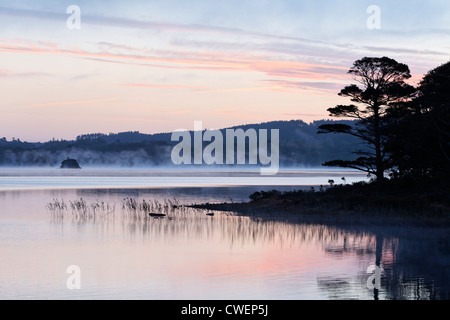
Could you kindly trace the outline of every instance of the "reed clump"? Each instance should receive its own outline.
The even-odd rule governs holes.
[[[175,199],[154,200],[142,199],[141,200],[131,197],[127,197],[121,200],[120,206],[122,216],[135,219],[146,219],[152,217],[167,217],[173,219],[176,213],[176,217],[182,217],[188,215],[188,208],[181,204]],[[46,208],[54,218],[62,218],[68,215],[77,219],[92,219],[109,215],[114,215],[116,211],[116,204],[98,200],[88,202],[82,198],[73,200],[55,199],[46,204]]]
[[[63,199],[54,199],[50,202],[46,204],[46,208],[54,218],[62,218],[67,215],[71,215],[73,218],[82,219],[86,219],[113,214],[115,211],[115,204],[103,201],[96,200],[90,203],[88,203],[85,199],[81,198],[80,199],[70,200],[67,202]]]
[[[162,201],[155,200],[149,200],[143,199],[139,201],[131,197],[127,197],[122,200],[122,211],[130,213],[142,213],[146,214],[153,213],[170,213],[173,209],[181,207],[177,200],[166,199]]]

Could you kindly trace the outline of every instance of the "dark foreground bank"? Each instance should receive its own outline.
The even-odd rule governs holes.
[[[326,187],[312,187],[308,191],[302,190],[283,192],[275,190],[267,192],[263,191],[249,195],[250,201],[241,203],[200,204],[192,205],[192,207],[208,210],[229,211],[244,215],[250,215],[265,218],[277,218],[311,220],[330,220],[337,222],[375,221],[388,223],[409,221],[422,224],[445,225],[450,225],[450,187],[446,181],[440,180],[415,181],[411,179],[404,179],[400,180],[387,180],[380,183],[359,183],[348,185],[343,184]]]

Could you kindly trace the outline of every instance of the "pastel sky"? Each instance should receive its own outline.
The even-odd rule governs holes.
[[[17,138],[28,141],[46,141],[52,138],[74,139],[78,134],[103,132],[140,131],[144,133],[169,132],[182,128],[193,129],[194,120],[203,121],[204,128],[221,128],[234,125],[280,120],[302,119],[307,122],[328,118],[327,108],[348,102],[337,95],[342,87],[354,82],[346,73],[355,60],[367,56],[387,56],[409,65],[413,74],[412,83],[419,81],[424,73],[450,60],[450,0],[417,1],[341,0],[304,1],[298,0],[215,0],[79,1],[75,0],[9,1],[0,0],[0,137]],[[371,30],[367,26],[369,5],[377,5],[381,10],[381,30]],[[66,22],[70,15],[66,11],[71,4],[81,8],[81,29],[68,29]]]

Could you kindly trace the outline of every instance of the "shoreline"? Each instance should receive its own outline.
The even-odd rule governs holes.
[[[381,215],[375,212],[360,213],[362,212],[340,210],[335,213],[326,212],[318,208],[298,208],[298,210],[286,210],[275,205],[260,206],[256,206],[250,202],[244,203],[239,203],[223,203],[209,204],[211,203],[186,205],[186,207],[203,210],[206,212],[212,211],[225,212],[233,212],[240,216],[267,221],[282,221],[290,223],[313,223],[340,226],[356,225],[387,226],[393,227],[396,226],[414,226],[444,228],[450,228],[450,219],[447,217],[427,217],[400,215],[395,215],[389,216],[385,214]]]
[[[424,226],[445,227],[450,226],[450,203],[448,199],[448,187],[440,184],[430,183],[425,188],[421,185],[419,189],[409,185],[407,187],[391,181],[382,185],[371,183],[358,183],[350,185],[337,185],[316,191],[314,189],[282,192],[275,190],[267,192],[257,192],[249,196],[250,202],[228,202],[211,204],[207,203],[189,205],[193,208],[214,211],[234,212],[239,215],[270,220],[283,220],[295,222],[313,222],[332,224],[370,224],[390,226],[394,225],[411,224]]]

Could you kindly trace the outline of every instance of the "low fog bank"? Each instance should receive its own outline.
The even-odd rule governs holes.
[[[67,150],[52,151],[46,150],[26,150],[17,152],[13,152],[8,150],[4,153],[0,163],[1,166],[18,167],[44,167],[59,168],[63,160],[69,158],[76,159],[82,168],[89,167],[114,167],[118,168],[125,167],[129,168],[150,167],[157,167],[171,165],[160,155],[168,153],[170,162],[170,150],[167,148],[157,155],[148,154],[144,149],[140,149],[132,151],[103,152],[91,150],[73,149]]]
[[[263,167],[269,167],[258,164],[248,164],[248,156],[245,165],[206,165],[184,164],[178,165],[174,164],[171,159],[171,148],[167,147],[156,154],[150,154],[144,149],[133,151],[101,152],[91,150],[71,149],[70,152],[64,151],[30,150],[26,150],[19,152],[4,152],[0,162],[0,168],[50,168],[59,169],[63,161],[68,158],[77,160],[82,169],[144,169],[167,170],[190,170],[195,171],[199,170],[244,171],[259,171]],[[280,155],[280,162],[279,171],[286,171],[304,169],[309,169],[325,171],[336,171],[334,169],[323,167],[321,161],[315,161],[311,163],[297,162],[290,158]],[[340,169],[346,171],[353,171],[350,169]]]

